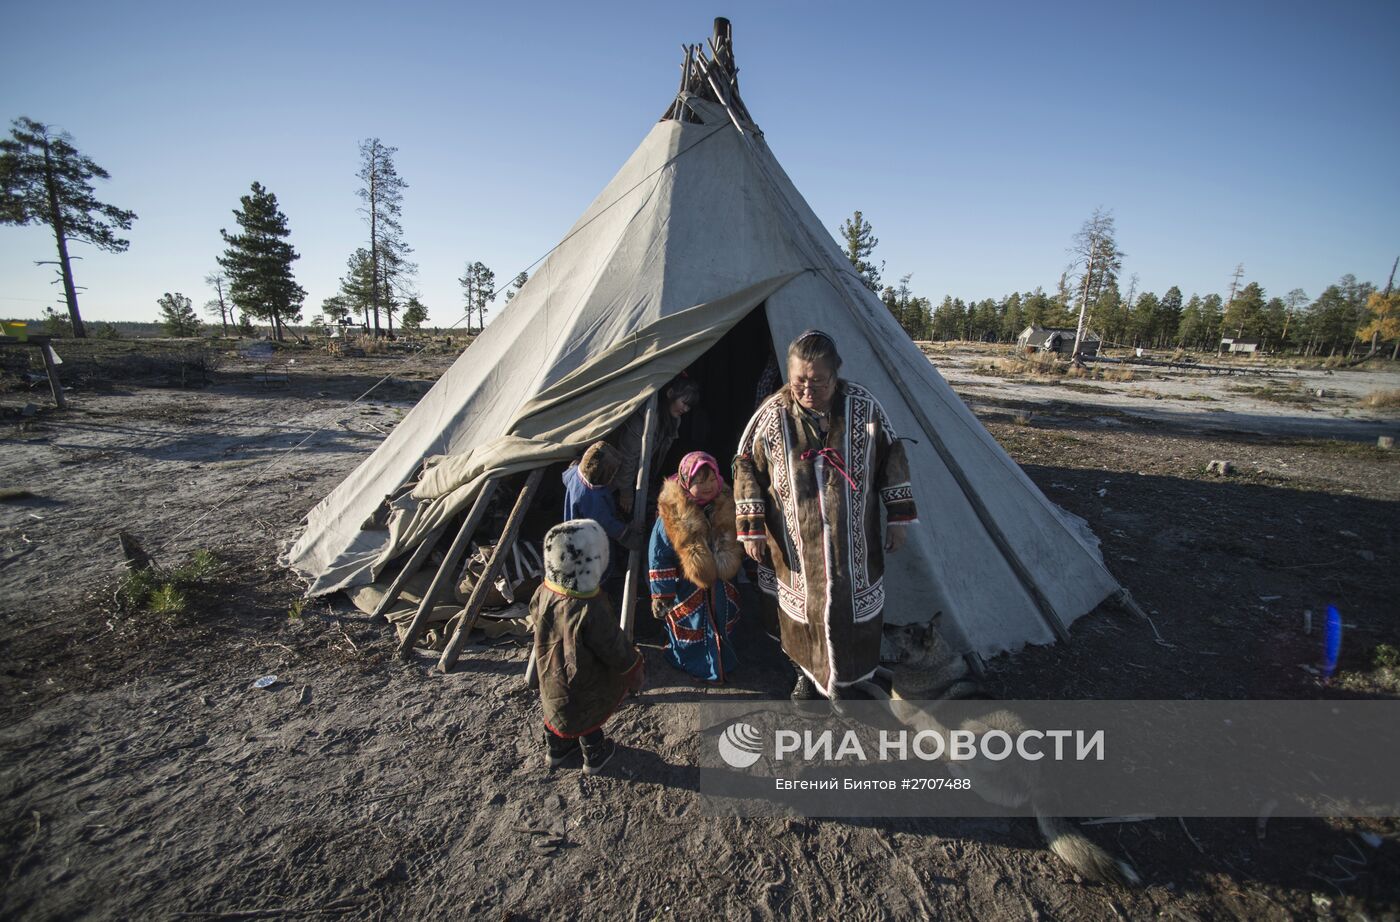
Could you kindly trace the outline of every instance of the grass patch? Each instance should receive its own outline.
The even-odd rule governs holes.
[[[1389,644],[1383,643],[1377,645],[1372,652],[1372,662],[1375,668],[1390,670],[1400,669],[1400,650]]]
[[[1027,375],[1035,377],[1058,377],[1065,373],[1066,364],[1050,353],[1034,353],[1036,354],[994,359],[989,362],[978,362],[972,370],[977,374],[993,376],[1012,377]]]
[[[1339,440],[1317,439],[1280,440],[1275,444],[1361,460],[1384,461],[1391,461],[1400,456],[1400,452],[1393,450],[1382,450],[1373,443]]]
[[[1060,387],[1076,392],[1098,394],[1105,394],[1114,392],[1110,389],[1097,385],[1073,381],[1067,381],[1059,384]]]
[[[153,566],[147,569],[126,571],[119,579],[114,595],[119,613],[132,616],[145,614],[170,623],[187,613],[191,594],[197,592],[218,574],[222,564],[212,552],[198,549],[184,563],[170,570],[164,570]]]
[[[146,609],[150,614],[162,619],[169,619],[184,613],[187,606],[187,600],[186,595],[172,584],[166,582],[151,592],[146,602]]]
[[[1251,385],[1235,384],[1227,385],[1228,392],[1273,403],[1294,406],[1311,407],[1316,399],[1313,394],[1304,390],[1302,382],[1296,381],[1288,385],[1273,382],[1263,385]]]
[[[1371,409],[1389,409],[1400,408],[1400,389],[1384,389],[1370,392],[1361,400],[1360,406]]]

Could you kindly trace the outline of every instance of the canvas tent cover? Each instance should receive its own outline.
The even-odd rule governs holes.
[[[803,329],[820,328],[835,337],[845,360],[842,374],[872,389],[908,446],[921,521],[905,549],[888,560],[886,620],[895,623],[925,622],[942,612],[938,627],[954,651],[987,654],[1055,640],[1052,619],[1065,626],[1119,589],[1085,525],[1048,501],[986,431],[876,298],[853,275],[846,259],[776,161],[759,131],[710,101],[684,98],[697,121],[662,120],[505,309],[369,457],[313,510],[283,561],[306,578],[312,595],[368,584],[432,530],[468,505],[487,478],[569,459],[615,427],[674,376],[701,357],[746,315],[762,304],[778,356]],[[394,499],[387,528],[363,528],[389,496],[416,479],[413,489]],[[734,446],[713,446],[716,457],[732,456]]]

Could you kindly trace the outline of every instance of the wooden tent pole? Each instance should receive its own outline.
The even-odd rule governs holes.
[[[647,507],[647,496],[658,424],[658,398],[649,398],[644,422],[642,452],[639,461],[632,510],[631,530],[634,537],[645,537],[640,534],[644,526]],[[642,582],[641,570],[643,549],[648,544],[644,539],[639,547],[630,551],[625,579],[620,618],[620,627],[630,642],[634,636],[635,609]]]
[[[465,550],[483,519],[498,482],[496,478],[492,478],[483,485],[472,507],[440,566],[429,588],[425,593],[413,620],[398,649],[399,657],[409,659],[414,644],[422,630],[437,599],[454,572]]]
[[[461,649],[475,625],[485,601],[488,589],[494,582],[503,568],[509,552],[513,546],[526,513],[542,479],[545,467],[538,467],[531,471],[508,518],[504,529],[494,548],[484,571],[477,580],[460,620],[439,661],[439,668],[445,673],[455,665]]]
[[[445,528],[445,524],[432,530],[420,543],[408,561],[401,569],[372,613],[371,620],[377,622],[385,621],[385,614],[398,600],[406,583],[416,574],[440,538]]]

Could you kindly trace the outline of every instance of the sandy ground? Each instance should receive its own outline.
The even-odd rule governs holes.
[[[1391,918],[1400,908],[1400,843],[1394,823],[1273,819],[1261,839],[1254,819],[1155,820],[1090,827],[1091,836],[1140,870],[1146,885],[1133,891],[1081,883],[1045,851],[1032,823],[1021,820],[714,820],[698,816],[692,708],[707,696],[782,697],[790,685],[768,642],[744,627],[745,668],[730,688],[697,688],[664,665],[654,639],[645,646],[653,685],[611,725],[624,749],[609,774],[547,773],[538,759],[537,704],[521,681],[526,651],[510,645],[470,647],[452,675],[394,659],[392,636],[335,599],[298,607],[299,586],[274,561],[302,515],[380,441],[451,358],[340,360],[303,354],[284,385],[257,384],[258,363],[229,361],[203,390],[156,389],[147,381],[91,380],[73,389],[71,411],[20,416],[17,407],[45,403],[43,391],[0,394],[0,483],[34,495],[0,503],[1,699],[0,913],[9,918],[400,918],[488,912],[499,918],[625,917],[1078,918]],[[1400,382],[1392,373],[1338,372],[1316,386],[1348,395],[1288,406],[1228,388],[1262,382],[1191,377],[1086,383],[1104,391],[1033,384],[975,373],[987,351],[949,349],[935,359],[1042,490],[1095,528],[1110,566],[1149,612],[1151,622],[1106,609],[1078,621],[1071,644],[1029,650],[989,662],[988,687],[1003,697],[1299,698],[1397,695],[1396,675],[1378,665],[1378,646],[1400,644],[1396,613],[1400,462],[1369,445],[1400,426],[1400,417],[1356,411],[1359,395]],[[174,565],[203,548],[222,562],[178,615],[131,614],[114,600],[118,527],[134,533],[162,564]],[[1317,640],[1302,633],[1301,612],[1331,603],[1353,623],[1337,683],[1324,689],[1313,672]],[[1237,466],[1228,479],[1204,473],[1217,457]],[[386,373],[395,378],[358,405],[349,403]],[[280,680],[267,691],[251,686],[263,674]]]

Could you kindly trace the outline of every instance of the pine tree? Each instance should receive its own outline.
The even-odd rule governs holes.
[[[1235,297],[1229,301],[1222,323],[1225,334],[1237,338],[1243,337],[1247,329],[1251,333],[1258,333],[1260,318],[1265,305],[1264,289],[1257,283],[1251,282],[1238,291]]]
[[[166,292],[157,302],[160,308],[162,321],[168,334],[173,337],[190,337],[199,335],[201,321],[193,308],[191,299],[179,292],[172,293]]]
[[[1367,304],[1371,293],[1375,291],[1375,286],[1370,283],[1360,282],[1349,272],[1339,280],[1338,286],[1348,306],[1351,326],[1351,339],[1347,346],[1347,354],[1353,354],[1356,345],[1362,338],[1361,329],[1366,323],[1368,316]]]
[[[962,337],[966,314],[965,306],[961,299],[956,299],[951,296],[946,296],[932,316],[933,338],[940,340],[950,340]]]
[[[900,307],[896,290],[890,286],[886,286],[879,294],[880,299],[897,323],[903,324]]]
[[[1019,293],[1013,292],[1001,304],[1001,322],[998,340],[1002,342],[1014,342],[1025,327],[1025,321],[1022,308],[1022,298]]]
[[[1285,348],[1284,331],[1287,324],[1287,309],[1283,298],[1275,297],[1268,300],[1263,306],[1257,319],[1257,328],[1261,341],[1261,347],[1266,351],[1281,351]]]
[[[284,324],[300,320],[305,291],[294,281],[291,265],[299,256],[286,240],[290,233],[286,216],[279,210],[276,196],[254,181],[250,194],[240,197],[241,209],[233,211],[240,229],[238,234],[231,235],[225,230],[219,231],[228,247],[218,262],[228,276],[230,298],[242,313],[271,323],[275,338],[281,342]]]
[[[1085,325],[1081,330],[1081,334],[1086,334],[1092,330],[1098,332],[1103,339],[1103,345],[1122,342],[1127,338],[1129,322],[1128,314],[1115,280],[1105,288],[1089,309]]]
[[[1028,326],[1038,326],[1044,328],[1056,327],[1060,318],[1061,309],[1057,302],[1038,288],[1024,300],[1024,317],[1022,329]],[[1018,330],[1017,335],[1022,331]]]
[[[1176,332],[1177,344],[1179,348],[1190,349],[1198,349],[1205,332],[1205,323],[1202,314],[1202,301],[1200,297],[1194,294],[1182,309]]]
[[[380,335],[380,309],[387,309],[391,328],[395,298],[402,294],[406,278],[417,269],[407,258],[412,251],[403,240],[401,222],[403,191],[408,185],[398,174],[393,159],[398,148],[385,145],[377,138],[369,138],[360,143],[361,168],[357,175],[364,184],[357,193],[363,204],[359,210],[370,230],[368,251],[370,272],[369,305],[375,336]]]
[[[1158,306],[1157,319],[1153,333],[1153,343],[1158,348],[1165,347],[1175,339],[1182,316],[1183,302],[1181,290],[1176,286],[1171,286],[1163,296]]]
[[[58,264],[73,335],[83,339],[87,334],[80,313],[68,246],[70,241],[82,241],[107,252],[118,253],[127,250],[130,241],[115,236],[116,230],[129,230],[137,216],[134,212],[99,202],[90,180],[110,178],[108,172],[78,151],[67,133],[53,133],[47,125],[22,117],[12,123],[11,137],[0,141],[0,224],[23,225],[46,224],[54,234],[58,255]]]
[[[322,300],[321,312],[325,317],[329,325],[344,326],[352,312],[352,306],[349,300],[343,295],[337,294]]]
[[[1161,303],[1154,292],[1144,292],[1137,298],[1130,311],[1130,328],[1134,346],[1151,346],[1154,333],[1159,321],[1158,315],[1161,309]]]
[[[968,339],[983,342],[995,341],[999,324],[999,316],[997,312],[997,304],[995,300],[988,298],[976,303],[970,310]]]
[[[421,329],[422,324],[427,318],[428,314],[426,306],[421,303],[417,297],[411,297],[406,304],[401,321],[404,329],[414,331]]]
[[[1304,339],[1302,322],[1309,299],[1304,290],[1296,287],[1284,297],[1286,312],[1283,334],[1283,340],[1295,343],[1303,343]]]
[[[869,289],[877,294],[881,291],[880,280],[883,264],[878,269],[869,259],[879,241],[874,235],[871,224],[863,218],[862,211],[856,210],[851,219],[847,219],[841,226],[842,237],[845,242],[846,254],[862,283]]]
[[[357,312],[363,317],[364,330],[370,330],[370,312],[374,299],[375,286],[373,268],[369,250],[365,248],[358,248],[347,260],[347,274],[341,278],[339,296],[343,298],[352,311]]]
[[[518,294],[528,280],[528,273],[523,271],[515,277],[507,287],[505,297],[507,304]]]
[[[54,338],[66,338],[73,335],[72,321],[71,317],[58,312],[51,306],[46,306],[43,312],[45,330],[46,334]]]
[[[486,305],[495,298],[495,273],[478,260],[467,265],[463,276],[458,280],[463,289],[467,310],[467,324],[469,332],[473,330],[472,321],[473,313],[479,321],[480,325],[474,329],[478,331],[484,330],[486,319]]]
[[[204,282],[215,290],[216,298],[206,301],[204,307],[205,311],[220,318],[223,336],[227,336],[229,331],[229,323],[233,316],[233,306],[227,295],[227,278],[220,272],[211,272],[205,276]]]
[[[1070,270],[1078,269],[1080,276],[1078,287],[1079,306],[1075,340],[1072,355],[1077,358],[1085,331],[1085,319],[1092,305],[1098,305],[1101,313],[1116,313],[1119,304],[1104,304],[1106,291],[1112,286],[1113,292],[1112,301],[1119,302],[1116,281],[1124,253],[1118,250],[1115,238],[1115,223],[1111,213],[1096,208],[1075,236],[1071,252],[1074,258]]]
[[[1218,348],[1222,338],[1223,300],[1219,294],[1212,293],[1205,296],[1201,303],[1202,335],[1201,340],[1203,349]]]

